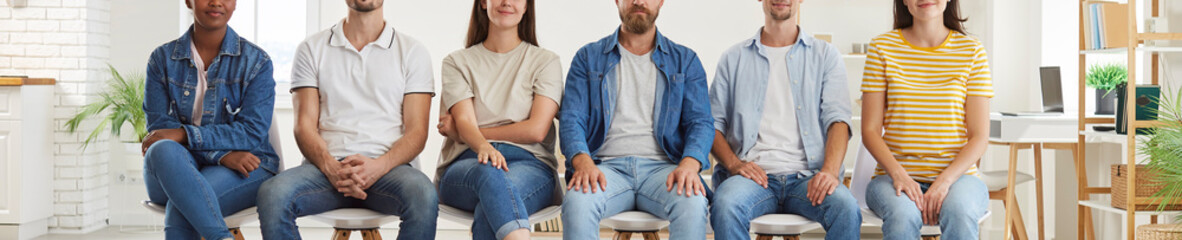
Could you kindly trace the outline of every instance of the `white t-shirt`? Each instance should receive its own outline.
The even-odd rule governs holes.
[[[310,36],[299,46],[293,62],[292,77],[292,89],[311,87],[319,89],[320,103],[319,132],[326,144],[330,154],[338,158],[354,154],[359,154],[370,157],[377,157],[387,152],[403,134],[402,104],[404,95],[416,93],[434,94],[433,74],[430,57],[425,46],[410,37],[398,33],[391,27],[387,25],[378,39],[364,46],[359,52],[349,42],[343,32],[343,21],[331,28]]]
[[[651,58],[651,51],[643,55],[637,55],[630,52],[622,46],[618,46],[621,57],[620,62],[616,68],[617,76],[617,96],[611,122],[603,144],[597,153],[598,157],[604,160],[610,160],[615,158],[631,156],[657,160],[668,161],[668,157],[659,146],[654,131],[654,114],[656,98],[656,90],[658,69]]]
[[[795,106],[791,92],[790,78],[786,58],[792,46],[776,48],[764,46],[769,62],[769,77],[757,141],[747,155],[748,161],[754,162],[770,174],[774,175],[789,174],[808,169],[803,143],[800,135]]]
[[[197,79],[198,81],[197,86],[194,90],[195,97],[192,115],[192,125],[197,126],[201,126],[201,121],[203,117],[203,105],[205,93],[208,87],[207,82],[207,72],[205,68],[205,64],[193,42],[191,40],[190,45],[192,53],[191,58],[197,73]]]

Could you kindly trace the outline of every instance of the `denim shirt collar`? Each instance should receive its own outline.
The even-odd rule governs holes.
[[[191,25],[188,31],[185,32],[177,41],[172,50],[171,59],[174,60],[192,59],[192,52],[190,48],[192,41],[192,33],[195,26]],[[241,49],[239,36],[231,27],[227,26],[227,29],[219,51],[218,56],[237,56],[241,55],[242,49]]]
[[[759,29],[753,37],[746,41],[746,46],[750,48],[754,48],[760,55],[766,57],[765,46],[761,42],[762,33],[764,28],[760,27]],[[794,45],[798,46],[811,47],[815,45],[818,40],[798,26],[798,35],[797,39],[794,44]]]
[[[620,28],[618,27],[607,39],[608,43],[603,46],[602,53],[607,54],[614,51],[618,51]],[[665,54],[669,54],[670,48],[670,41],[662,35],[658,28],[655,37],[655,48]]]

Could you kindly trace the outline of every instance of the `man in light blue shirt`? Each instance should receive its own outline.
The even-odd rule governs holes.
[[[710,95],[716,133],[712,151],[719,161],[714,178],[716,192],[711,210],[711,219],[717,240],[749,239],[750,220],[765,214],[785,213],[796,214],[821,223],[827,232],[826,239],[859,239],[861,216],[855,199],[841,181],[842,163],[851,131],[849,127],[851,113],[844,66],[837,48],[802,31],[796,23],[801,0],[764,0],[765,25],[753,38],[744,41],[727,50],[720,59]]]

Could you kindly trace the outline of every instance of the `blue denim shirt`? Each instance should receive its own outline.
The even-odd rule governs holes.
[[[835,46],[813,37],[804,31],[800,31],[798,39],[786,57],[791,88],[790,93],[796,106],[796,116],[809,169],[814,171],[801,171],[808,176],[823,167],[825,156],[825,144],[829,126],[838,122],[851,123],[851,107],[846,81],[846,71],[839,52]],[[739,159],[744,159],[757,141],[766,94],[786,89],[767,89],[770,69],[765,48],[760,42],[762,29],[754,37],[729,48],[720,59],[710,93],[715,129],[721,132]]]
[[[658,30],[651,56],[659,71],[656,96],[658,106],[654,113],[654,131],[658,144],[670,159],[677,165],[685,157],[690,157],[700,162],[703,170],[710,167],[708,156],[714,134],[711,125],[711,113],[705,72],[695,52],[688,48],[668,40]],[[617,95],[617,80],[616,67],[620,61],[618,42],[619,29],[613,34],[582,47],[572,61],[559,114],[560,124],[561,149],[567,158],[565,166],[571,166],[571,159],[578,154],[588,154],[597,164],[602,160],[595,157],[598,150],[603,144],[611,122]]]
[[[151,54],[147,68],[144,105],[148,131],[183,128],[187,133],[188,148],[201,164],[217,165],[221,158],[231,151],[249,151],[260,159],[261,167],[275,174],[278,169],[278,156],[270,144],[268,132],[271,123],[275,95],[272,63],[268,55],[259,47],[238,36],[232,29],[227,29],[220,51],[209,65],[207,73],[207,89],[197,89],[197,70],[192,62],[191,39],[191,29],[182,36],[155,49]],[[195,96],[194,91],[205,91],[202,120],[200,126],[192,125]]]

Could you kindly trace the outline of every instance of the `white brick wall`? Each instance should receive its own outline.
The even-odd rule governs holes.
[[[31,77],[57,78],[55,116],[55,154],[47,157],[54,160],[54,215],[50,220],[51,232],[85,232],[106,226],[108,215],[108,187],[110,180],[108,173],[107,137],[103,136],[84,152],[80,147],[84,135],[67,133],[62,125],[76,112],[78,107],[94,100],[97,92],[107,78],[106,68],[109,52],[109,18],[110,0],[29,0],[27,7],[10,8],[5,1],[0,1],[0,75],[27,75]],[[97,121],[84,123],[82,129],[95,126]]]

